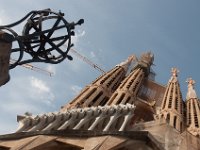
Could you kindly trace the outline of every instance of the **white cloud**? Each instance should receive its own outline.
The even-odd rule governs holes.
[[[74,95],[76,95],[81,91],[82,87],[76,85],[72,85],[70,88],[72,91]]]
[[[31,81],[31,86],[37,89],[38,91],[38,92],[42,93],[43,92],[50,92],[50,89],[49,88],[44,81],[38,79],[34,77],[31,77],[30,83]]]
[[[32,87],[30,94],[30,95],[32,98],[38,100],[36,101],[41,100],[43,101],[40,101],[48,105],[52,105],[52,103],[55,99],[55,96],[52,91],[47,84],[47,83],[41,80],[34,77],[31,77],[30,79],[30,83]],[[36,96],[37,94],[37,98]]]
[[[78,40],[85,35],[85,31],[84,30],[82,31],[78,30],[75,35],[76,36],[72,36],[72,40],[71,38],[73,44],[77,45],[76,44],[80,41]]]

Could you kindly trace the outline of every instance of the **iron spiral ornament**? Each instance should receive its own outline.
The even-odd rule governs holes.
[[[55,12],[50,9],[43,9],[45,10],[32,11],[28,13],[28,14],[18,21],[14,23],[7,25],[0,26],[0,30],[10,33],[13,37],[12,41],[13,45],[11,51],[11,56],[14,56],[16,61],[10,64],[9,68],[12,69],[19,65],[35,62],[41,62],[55,64],[62,62],[63,60],[67,58],[72,61],[72,57],[68,53],[70,49],[73,45],[71,39],[71,37],[75,35],[74,28],[75,30],[75,26],[83,24],[85,20],[81,19],[76,22],[68,22],[64,17],[64,13],[60,12]],[[24,22],[25,22],[23,29],[21,36],[12,28]],[[66,49],[60,48],[64,43],[67,47]],[[26,54],[30,57],[25,57],[24,54]]]

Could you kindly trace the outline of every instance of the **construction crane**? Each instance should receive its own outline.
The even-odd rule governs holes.
[[[94,68],[103,74],[106,72],[100,67],[96,64],[91,61],[86,57],[76,51],[75,49],[71,48],[70,51],[71,52],[79,58]],[[34,66],[28,63],[29,64],[25,64],[19,65],[26,68],[40,73],[47,74],[50,76],[54,75],[53,74],[53,72],[48,71],[44,69]],[[15,63],[16,61],[16,60],[11,58],[10,61],[10,63]]]
[[[106,73],[101,67],[91,61],[86,57],[76,51],[75,49],[71,48],[70,51],[71,52],[86,63],[88,64],[103,74]],[[65,43],[63,46],[66,47]]]
[[[100,67],[96,64],[91,61],[87,58],[76,51],[75,49],[71,48],[70,51],[71,52],[78,57],[91,66],[102,73],[103,74],[106,72]]]
[[[53,72],[48,71],[48,70],[37,67],[32,65],[28,63],[29,64],[23,64],[19,66],[21,66],[28,69],[38,72],[44,74],[48,74],[46,75],[52,76],[53,74]],[[15,63],[16,61],[16,60],[11,58],[10,61],[10,63]]]

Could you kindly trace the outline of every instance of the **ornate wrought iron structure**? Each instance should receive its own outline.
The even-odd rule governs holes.
[[[85,21],[82,19],[75,23],[73,22],[70,23],[64,19],[64,13],[60,12],[57,13],[50,10],[52,9],[43,9],[45,10],[33,11],[29,12],[27,15],[20,20],[14,23],[7,25],[0,26],[0,30],[11,33],[13,37],[12,41],[15,42],[11,51],[11,55],[15,56],[16,62],[11,63],[9,67],[10,69],[14,68],[18,65],[34,62],[41,62],[55,64],[62,62],[66,58],[72,61],[72,57],[68,53],[70,49],[73,45],[71,42],[71,36],[75,36],[74,30],[76,25],[81,25]],[[12,28],[20,24],[25,21],[26,21],[21,35],[15,32]],[[61,46],[64,44],[68,46],[65,50],[61,49]],[[29,57],[24,57],[25,52]]]

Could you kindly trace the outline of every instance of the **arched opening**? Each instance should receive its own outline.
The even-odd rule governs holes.
[[[168,124],[170,121],[170,114],[167,114],[166,121]]]
[[[177,123],[177,116],[174,116],[173,125],[175,129],[176,127],[176,123],[177,125],[176,121]]]
[[[125,94],[126,93],[122,93],[122,94],[118,100],[116,104],[120,104],[124,98]]]

